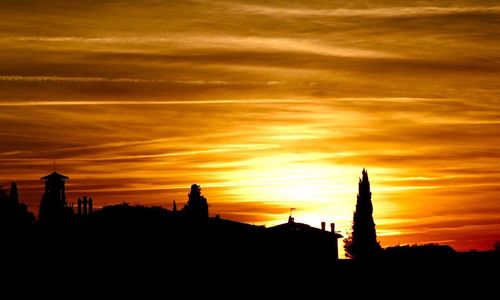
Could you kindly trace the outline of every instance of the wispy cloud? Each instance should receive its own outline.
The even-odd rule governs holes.
[[[214,80],[169,80],[154,78],[147,79],[141,78],[116,78],[94,77],[73,77],[51,76],[18,76],[13,75],[9,76],[0,76],[0,81],[11,82],[65,82],[88,83],[168,83],[173,84],[196,85],[213,85],[217,86],[236,85],[275,85],[282,84],[282,81],[236,81]]]
[[[124,83],[164,83],[168,81],[161,79],[151,79],[129,78],[115,78],[93,77],[73,77],[51,76],[17,76],[14,75],[10,76],[0,76],[0,81],[13,82],[70,82],[97,82]]]
[[[463,14],[500,14],[500,6],[461,6],[450,7],[428,6],[394,7],[362,8],[342,8],[320,9],[311,9],[306,6],[298,8],[245,4],[225,3],[223,4],[236,12],[248,14],[265,15],[275,17],[281,17],[285,16],[290,17],[404,17],[427,16],[437,16]]]
[[[183,105],[218,104],[222,105],[227,104],[248,104],[271,103],[300,103],[306,100],[282,99],[229,99],[225,99],[223,100],[181,100],[151,101],[147,100],[141,101],[142,100],[132,101],[105,101],[107,100],[99,101],[15,101],[17,102],[0,101],[0,106],[18,107],[19,106],[89,106],[112,105],[138,105],[142,106],[147,105]]]
[[[299,220],[313,224],[332,219],[342,231],[350,228],[360,168],[367,167],[370,172],[377,225],[384,245],[400,242],[453,240],[458,248],[487,247],[498,230],[499,165],[500,77],[500,7],[491,1],[443,1],[411,7],[396,1],[245,1],[113,1],[76,1],[62,5],[60,1],[31,1],[3,1],[0,5],[0,134],[1,186],[18,179],[22,199],[36,212],[42,188],[38,178],[51,170],[53,160],[58,159],[58,170],[69,176],[68,199],[73,200],[85,192],[92,193],[97,205],[126,201],[167,206],[175,199],[182,204],[191,183],[200,183],[210,202],[212,213],[236,219],[272,224],[286,220],[287,209],[293,202]]]
[[[375,50],[337,46],[333,44],[328,44],[318,39],[304,39],[281,37],[272,37],[244,35],[202,35],[195,33],[187,35],[172,34],[168,37],[160,37],[156,36],[146,37],[141,36],[131,37],[80,37],[68,36],[64,37],[36,36],[17,36],[0,38],[0,42],[53,43],[75,43],[98,44],[166,44],[173,47],[196,49],[209,48],[207,49],[219,48],[245,50],[278,51],[288,52],[309,53],[320,55],[346,57],[366,57],[383,58],[398,57],[398,54]]]

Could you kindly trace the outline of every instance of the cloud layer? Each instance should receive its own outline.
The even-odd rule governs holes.
[[[275,224],[286,219],[289,207],[297,207],[296,219],[316,225],[323,221],[334,221],[343,232],[349,228],[356,195],[357,179],[362,167],[368,167],[373,183],[375,216],[383,244],[444,241],[460,249],[488,249],[499,236],[499,166],[500,82],[500,7],[491,1],[440,1],[439,5],[429,1],[347,1],[140,1],[57,1],[32,0],[0,2],[0,60],[0,184],[7,186],[10,179],[18,181],[22,199],[36,212],[42,188],[38,178],[50,171],[53,159],[57,159],[58,169],[70,177],[68,189],[70,201],[87,192],[101,205],[124,201],[169,206],[174,199],[183,204],[190,183],[200,182],[215,214],[255,223]]]

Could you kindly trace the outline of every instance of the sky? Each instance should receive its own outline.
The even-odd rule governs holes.
[[[350,230],[361,169],[367,167],[372,185],[374,216],[382,246],[433,242],[452,245],[456,250],[488,250],[500,236],[500,5],[497,1],[449,1],[275,0],[117,1],[1,0],[0,9],[0,185],[7,187],[13,179],[19,184],[20,198],[36,214],[43,189],[40,177],[52,172],[55,159],[57,171],[71,178],[67,183],[68,203],[83,195],[92,196],[97,207],[124,202],[170,208],[174,199],[182,207],[192,183],[199,183],[210,204],[210,214],[254,224],[274,225],[286,221],[291,207],[296,221],[319,227],[321,221],[334,222],[343,235]]]

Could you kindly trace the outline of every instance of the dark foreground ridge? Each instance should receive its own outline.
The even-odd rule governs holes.
[[[336,232],[332,222],[329,232],[323,222],[320,229],[296,222],[291,214],[287,223],[272,227],[257,226],[216,217],[209,217],[207,200],[201,193],[201,188],[195,184],[191,186],[187,204],[180,211],[174,202],[172,210],[159,207],[132,206],[126,203],[108,206],[95,211],[92,198],[80,197],[76,211],[66,203],[64,182],[69,178],[56,172],[43,178],[46,186],[40,207],[40,219],[35,222],[33,217],[19,201],[15,186],[0,199],[2,272],[9,275],[4,283],[12,282],[54,288],[67,287],[87,290],[102,287],[124,291],[136,285],[142,289],[187,286],[190,293],[206,283],[212,290],[242,288],[258,291],[263,289],[289,292],[291,288],[321,293],[334,291],[349,287],[353,293],[363,293],[368,286],[384,287],[396,285],[421,291],[436,289],[457,292],[457,287],[480,293],[496,289],[500,264],[500,251],[458,253],[446,245],[401,246],[382,249],[376,240],[375,225],[372,216],[371,195],[367,172],[363,170],[353,225],[353,235],[346,239],[347,250],[351,250],[352,260],[338,260],[338,239],[343,237]]]
[[[494,289],[498,274],[500,257],[497,252],[479,252],[457,253],[447,246],[430,245],[417,247],[404,246],[385,249],[376,256],[366,260],[338,260],[332,253],[333,245],[320,229],[312,232],[296,230],[303,225],[294,223],[267,228],[245,224],[217,218],[210,218],[201,223],[189,221],[181,217],[164,218],[165,211],[158,208],[137,207],[118,205],[95,213],[91,223],[56,227],[40,224],[5,232],[2,239],[4,263],[2,268],[12,279],[19,278],[36,283],[48,281],[71,286],[76,282],[92,282],[87,290],[105,283],[104,288],[126,288],[130,283],[134,287],[153,286],[157,289],[173,285],[206,284],[216,290],[229,288],[282,290],[291,287],[324,293],[333,288],[370,284],[381,287],[396,284],[423,291],[432,289],[447,290],[453,286],[485,292]],[[353,289],[358,293],[364,289]],[[128,222],[121,222],[125,216]]]

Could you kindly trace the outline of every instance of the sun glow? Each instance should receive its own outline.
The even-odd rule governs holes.
[[[312,162],[304,157],[299,160],[297,156],[284,156],[260,158],[253,162],[246,168],[231,173],[231,178],[225,178],[226,182],[231,182],[227,192],[237,201],[257,200],[266,203],[274,203],[297,209],[297,215],[315,226],[319,226],[319,222],[341,218],[345,218],[342,213],[351,211],[353,200],[357,192],[356,179],[359,172],[359,167],[338,166],[331,164]],[[276,215],[276,220],[269,220],[268,225],[279,223],[286,219],[289,210],[284,207],[282,215]]]

